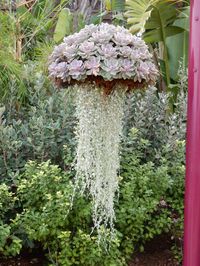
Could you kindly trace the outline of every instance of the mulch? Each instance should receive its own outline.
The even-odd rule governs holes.
[[[37,254],[31,254],[25,253],[21,255],[21,256],[13,258],[3,259],[0,258],[0,266],[44,266],[45,264],[45,260],[43,255]]]

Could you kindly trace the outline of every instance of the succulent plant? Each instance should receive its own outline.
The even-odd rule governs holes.
[[[55,80],[60,79],[64,82],[70,82],[75,80],[82,81],[91,76],[100,76],[105,80],[124,79],[124,80],[128,79],[134,82],[144,83],[145,85],[154,83],[158,75],[158,72],[152,60],[152,56],[148,50],[148,47],[140,37],[132,35],[125,27],[111,25],[106,23],[103,23],[99,25],[88,25],[79,32],[64,38],[63,43],[55,47],[53,52],[50,57],[49,74]]]

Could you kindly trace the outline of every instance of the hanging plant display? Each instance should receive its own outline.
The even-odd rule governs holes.
[[[114,201],[118,188],[118,173],[120,164],[119,151],[120,138],[122,131],[123,108],[124,106],[126,93],[132,91],[137,88],[144,88],[155,83],[158,73],[147,46],[141,38],[133,35],[126,28],[103,23],[99,25],[88,25],[79,32],[65,38],[62,44],[55,47],[50,59],[49,72],[51,77],[57,85],[65,88],[68,87],[76,92],[76,113],[78,120],[76,131],[77,144],[76,155],[76,167],[75,187],[80,189],[81,192],[88,191],[92,198],[93,202],[93,216],[94,226],[100,233],[101,225],[113,229],[113,225],[115,218],[114,205]]]

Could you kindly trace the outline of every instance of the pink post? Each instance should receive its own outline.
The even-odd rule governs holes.
[[[190,23],[190,38],[189,61],[189,81],[188,104],[188,113],[187,136],[186,159],[186,181],[185,204],[184,246],[184,266],[200,266],[200,0],[191,0]]]

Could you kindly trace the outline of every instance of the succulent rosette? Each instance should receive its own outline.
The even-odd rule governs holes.
[[[99,25],[88,25],[79,32],[64,38],[63,42],[59,45],[55,47],[53,52],[50,57],[49,72],[50,77],[55,81],[59,81],[61,85],[65,86],[72,83],[81,81],[85,82],[91,79],[94,81],[94,77],[101,78],[105,81],[121,80],[122,81],[128,80],[143,86],[150,84],[154,84],[158,75],[158,71],[152,60],[152,56],[148,49],[148,47],[140,37],[133,35],[126,29],[124,27],[111,25],[106,23],[103,23]]]

